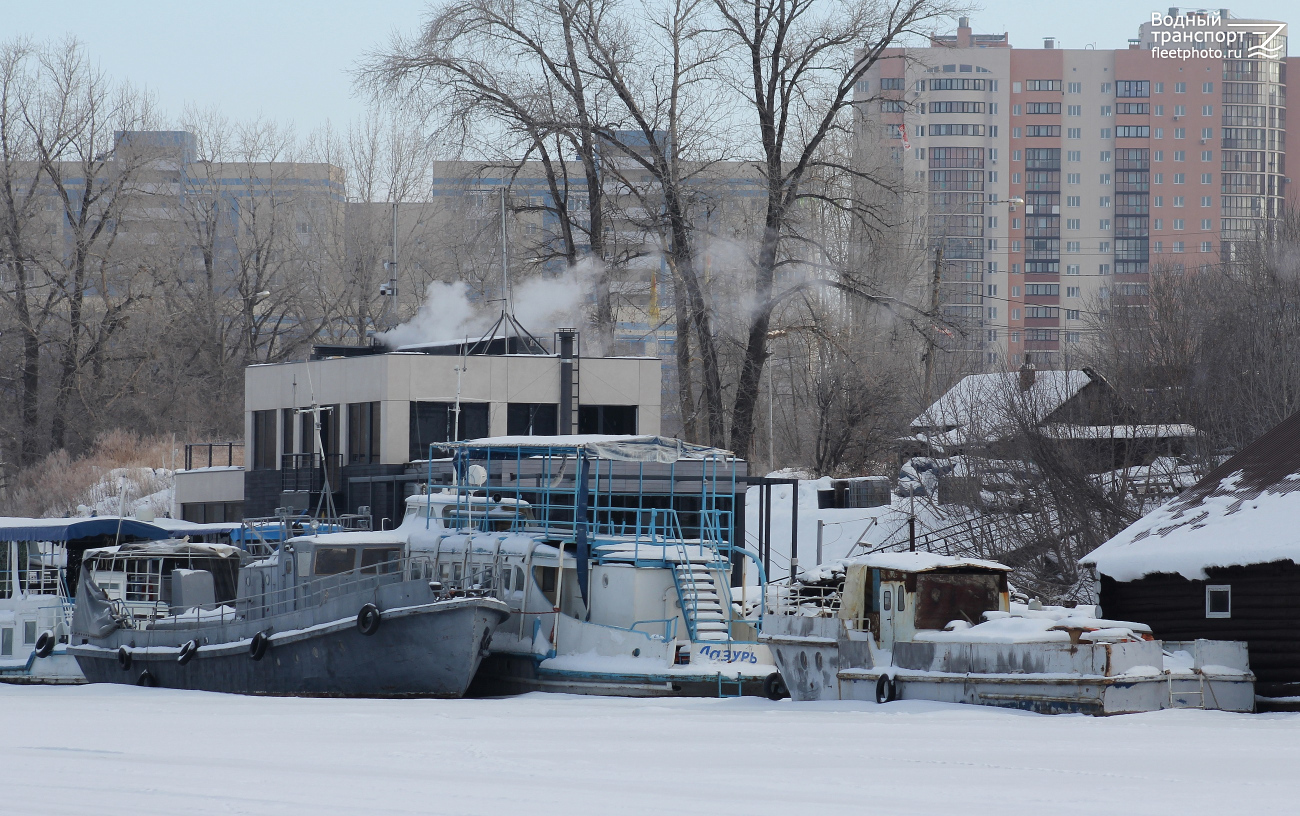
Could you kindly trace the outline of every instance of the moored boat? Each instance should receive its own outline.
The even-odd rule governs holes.
[[[509,614],[505,604],[476,588],[478,575],[444,583],[436,581],[430,560],[409,555],[402,539],[390,533],[352,532],[293,538],[259,561],[233,546],[166,540],[87,551],[83,565],[68,648],[90,681],[242,693],[280,695],[457,697],[465,692],[497,625]]]

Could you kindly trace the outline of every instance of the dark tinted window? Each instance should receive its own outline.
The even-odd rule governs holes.
[[[314,574],[318,576],[325,575],[332,575],[350,571],[354,568],[357,551],[356,547],[317,547],[315,555],[315,561]]]
[[[401,555],[401,549],[397,547],[389,548],[369,547],[363,549],[361,555],[361,572],[366,573],[386,573],[395,572],[398,568]]]
[[[553,403],[510,403],[507,407],[507,435],[556,435],[558,426],[558,406]]]
[[[637,406],[618,406],[580,405],[578,434],[637,434]]]

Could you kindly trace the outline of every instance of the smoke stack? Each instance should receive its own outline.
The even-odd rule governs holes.
[[[1030,390],[1034,384],[1036,379],[1036,371],[1034,366],[1026,360],[1019,369],[1019,388],[1021,392],[1026,392]]]
[[[558,432],[562,435],[577,433],[576,421],[578,398],[577,367],[576,368],[578,336],[577,328],[559,328],[555,334],[555,347],[560,360],[560,396]]]

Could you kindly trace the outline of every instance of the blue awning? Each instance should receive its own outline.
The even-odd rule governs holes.
[[[116,536],[120,533],[123,540],[158,540],[172,537],[171,533],[154,525],[131,518],[105,517],[79,518],[40,518],[0,517],[0,541],[65,541],[103,536]]]

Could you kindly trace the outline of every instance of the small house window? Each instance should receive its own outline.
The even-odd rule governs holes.
[[[1206,618],[1231,618],[1231,585],[1207,585],[1206,590]]]

